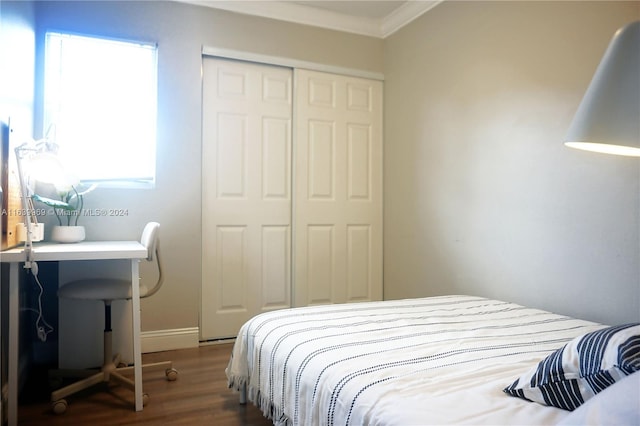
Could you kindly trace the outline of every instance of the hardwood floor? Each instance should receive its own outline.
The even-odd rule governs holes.
[[[133,410],[133,392],[118,386],[109,386],[109,392],[100,392],[100,386],[84,393],[69,397],[67,411],[61,415],[54,415],[50,409],[48,384],[28,383],[22,394],[19,409],[19,425],[45,425],[49,426],[64,425],[127,425],[131,424],[150,425],[182,425],[263,426],[272,425],[253,404],[239,405],[237,393],[227,388],[225,371],[233,345],[227,343],[196,348],[147,354],[143,354],[143,363],[172,360],[180,378],[174,382],[168,382],[162,372],[148,373],[144,378],[144,390],[151,398],[141,413]],[[46,372],[40,375],[46,377]]]

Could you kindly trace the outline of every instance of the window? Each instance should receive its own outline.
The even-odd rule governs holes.
[[[55,141],[60,145],[59,156],[64,163],[70,165],[80,180],[87,182],[134,182],[153,183],[155,175],[156,120],[157,111],[156,46],[153,45],[50,32],[46,34],[44,89],[44,129],[55,129]]]

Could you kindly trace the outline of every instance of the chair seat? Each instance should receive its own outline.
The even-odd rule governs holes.
[[[126,300],[132,298],[131,280],[109,279],[89,279],[87,280],[79,280],[70,282],[62,286],[58,291],[58,296],[62,298],[90,300]],[[144,297],[149,290],[144,285],[140,285],[140,297]]]

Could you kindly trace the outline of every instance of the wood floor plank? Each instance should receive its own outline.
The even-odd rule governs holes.
[[[19,425],[29,426],[86,425],[98,426],[103,425],[204,425],[237,426],[265,426],[273,424],[263,416],[261,411],[251,404],[243,405],[238,404],[238,394],[228,388],[224,371],[230,356],[232,345],[227,343],[196,348],[147,354],[143,354],[143,363],[172,360],[180,378],[174,382],[167,381],[162,372],[147,373],[144,378],[144,391],[150,395],[149,402],[140,413],[133,410],[133,393],[119,386],[110,386],[107,393],[95,389],[67,398],[69,404],[66,412],[61,415],[52,414],[49,402],[46,377],[40,382],[32,382],[25,387],[19,407]]]

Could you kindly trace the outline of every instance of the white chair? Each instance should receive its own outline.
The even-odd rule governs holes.
[[[135,390],[134,382],[122,374],[127,373],[133,373],[133,367],[119,367],[120,361],[120,355],[112,356],[111,303],[116,300],[128,300],[132,298],[131,280],[103,278],[95,278],[70,282],[62,286],[58,291],[58,297],[71,299],[92,300],[100,300],[104,302],[105,327],[104,332],[104,352],[103,365],[99,372],[87,371],[60,370],[56,374],[62,376],[84,377],[83,379],[51,392],[51,402],[54,413],[61,414],[65,412],[67,407],[66,397],[100,383],[113,381],[123,385],[131,390]],[[155,222],[150,222],[144,228],[140,242],[147,248],[148,254],[146,260],[151,261],[155,259],[158,271],[158,279],[155,285],[149,288],[140,281],[140,298],[148,297],[156,293],[160,288],[163,282],[163,277],[158,240],[159,224]],[[173,381],[177,379],[178,372],[173,367],[171,361],[142,365],[143,373],[152,370],[165,370],[165,374],[168,380]],[[148,395],[143,393],[143,405],[148,401]]]

